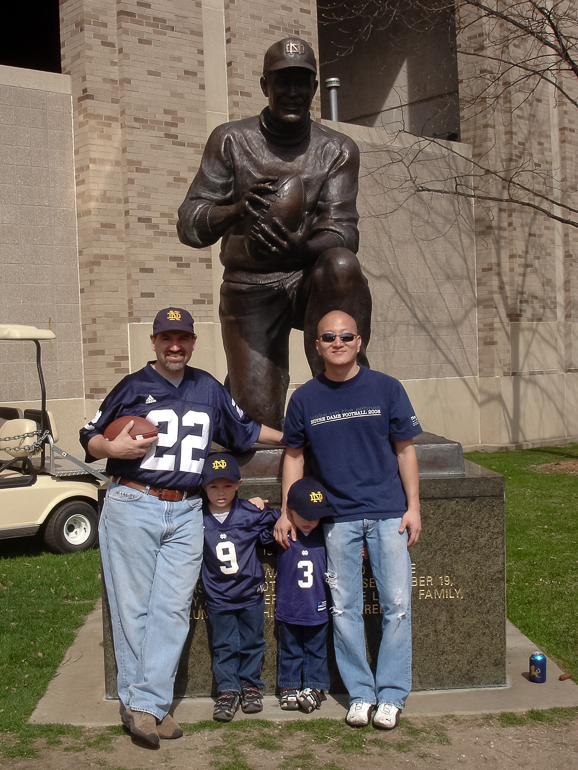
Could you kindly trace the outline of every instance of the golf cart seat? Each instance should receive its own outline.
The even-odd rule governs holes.
[[[6,421],[0,428],[0,486],[29,486],[35,482],[37,474],[31,461],[30,457],[37,453],[40,448],[34,448],[39,437],[40,433],[35,422],[29,419],[20,418]]]
[[[38,449],[34,450],[26,448],[34,445],[38,438],[39,432],[36,422],[30,419],[21,418],[6,421],[0,428],[0,449],[13,457],[27,457],[37,453]],[[24,434],[33,434],[20,438]]]
[[[24,418],[35,421],[38,431],[41,427],[42,417],[42,413],[40,409],[24,409]],[[49,410],[46,411],[48,425],[47,426],[54,442],[58,442],[59,436],[58,431],[53,413]]]
[[[23,416],[22,411],[16,407],[0,406],[0,419],[2,423],[7,420],[21,419]]]

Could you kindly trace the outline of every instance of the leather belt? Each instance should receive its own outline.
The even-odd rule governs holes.
[[[196,490],[191,489],[183,491],[179,490],[164,489],[152,487],[123,477],[117,477],[112,480],[124,486],[135,489],[139,491],[143,491],[164,501],[177,502],[195,494]]]

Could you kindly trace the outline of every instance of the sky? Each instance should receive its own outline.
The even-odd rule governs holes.
[[[2,6],[2,22],[0,26],[0,64],[61,73],[58,5],[58,0],[28,0],[22,3],[15,0],[8,0]]]

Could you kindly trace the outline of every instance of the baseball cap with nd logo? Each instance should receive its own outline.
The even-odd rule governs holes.
[[[205,461],[202,473],[202,484],[205,485],[217,478],[225,478],[235,482],[239,481],[241,477],[239,467],[237,461],[231,454],[225,453],[215,453],[208,456]]]
[[[153,335],[169,331],[183,331],[194,335],[194,320],[190,313],[185,309],[174,307],[169,307],[158,312],[153,323]]]

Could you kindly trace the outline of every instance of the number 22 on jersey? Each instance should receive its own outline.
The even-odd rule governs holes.
[[[141,463],[140,468],[157,471],[175,471],[176,455],[166,453],[157,457],[156,450],[161,447],[168,450],[180,444],[180,457],[179,472],[201,474],[205,459],[201,458],[197,460],[193,459],[193,451],[204,451],[208,445],[210,426],[210,417],[207,413],[190,410],[184,414],[181,421],[173,409],[157,409],[148,413],[147,419],[158,426],[161,422],[167,424],[166,432],[159,432],[157,442],[153,444]],[[201,435],[194,435],[184,429],[194,427],[201,427]]]

